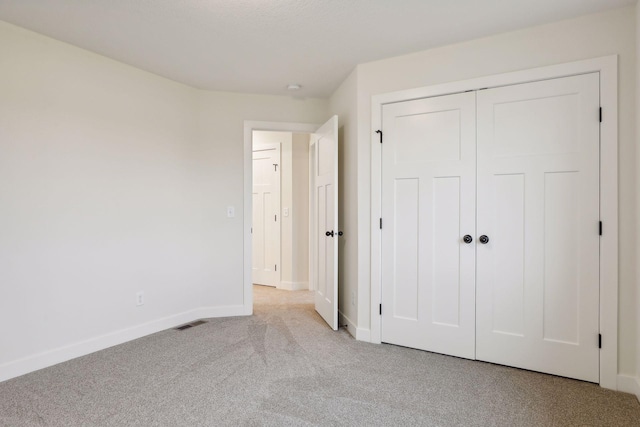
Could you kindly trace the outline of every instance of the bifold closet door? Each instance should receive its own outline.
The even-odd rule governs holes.
[[[478,91],[477,96],[477,151],[478,155],[477,234],[488,236],[488,243],[477,245],[477,359],[594,382],[599,382],[598,319],[599,315],[599,74],[584,75]]]
[[[382,186],[382,341],[389,343],[468,358],[475,358],[475,201],[476,194],[475,145],[476,132],[475,93],[472,92],[385,105],[383,109]],[[472,236],[474,240],[465,244],[464,235]]]

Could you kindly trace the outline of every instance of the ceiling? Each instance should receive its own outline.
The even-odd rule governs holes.
[[[283,95],[290,94],[285,87],[292,82],[303,86],[295,96],[312,97],[328,97],[357,64],[526,27],[633,4],[636,0],[0,0],[0,19],[191,86],[202,89]]]

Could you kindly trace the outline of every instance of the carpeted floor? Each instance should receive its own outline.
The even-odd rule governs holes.
[[[592,384],[510,368],[387,345],[375,345],[355,341],[346,331],[332,332],[314,311],[310,292],[290,292],[255,286],[255,315],[251,317],[208,319],[208,323],[183,331],[169,330],[5,382],[0,384],[0,426],[182,426],[261,425],[518,426],[640,426],[640,405],[635,396],[609,391]]]

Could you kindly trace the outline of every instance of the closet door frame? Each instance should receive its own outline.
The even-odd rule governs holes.
[[[600,218],[603,223],[603,233],[600,239],[600,314],[600,333],[602,337],[602,347],[600,351],[600,387],[617,390],[618,360],[618,155],[618,77],[618,55],[604,57],[460,81],[376,95],[372,97],[371,160],[371,254],[370,271],[371,277],[370,334],[372,343],[381,343],[381,317],[379,313],[382,287],[381,278],[381,258],[382,254],[380,222],[382,207],[382,151],[379,141],[380,136],[377,132],[382,127],[382,106],[386,104],[490,88],[566,77],[597,72],[600,78],[600,104],[603,113],[600,128]]]

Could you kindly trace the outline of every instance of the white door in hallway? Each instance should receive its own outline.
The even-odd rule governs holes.
[[[313,226],[311,242],[315,246],[312,251],[313,255],[312,266],[312,281],[315,287],[315,309],[333,330],[338,330],[338,240],[339,236],[338,217],[338,116],[333,116],[328,122],[323,125],[311,136],[314,140],[311,158],[314,163],[311,167],[313,184],[312,188],[311,203],[313,215],[312,221]]]
[[[252,259],[252,280],[254,284],[276,286],[280,285],[280,220],[279,216],[280,206],[280,144],[264,144],[253,147],[253,181],[252,202],[253,206],[252,227],[253,250]]]
[[[382,341],[389,343],[473,359],[475,355],[475,195],[476,188],[475,123],[475,93],[464,93],[384,105],[383,110],[382,181]],[[465,235],[470,237],[474,240],[466,244]]]
[[[487,244],[477,243],[477,359],[594,382],[599,380],[599,134],[599,77],[598,73],[478,91],[477,96],[478,207],[477,234],[489,237]]]

